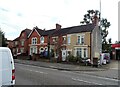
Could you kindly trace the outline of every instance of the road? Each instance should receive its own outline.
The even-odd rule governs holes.
[[[53,69],[41,67],[29,65],[27,65],[15,63],[16,73],[16,85],[118,85],[118,80],[113,79],[109,78],[95,76],[84,73],[80,72],[82,73],[77,73],[69,71],[65,71],[61,70]]]

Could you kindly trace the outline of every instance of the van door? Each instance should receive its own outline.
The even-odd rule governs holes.
[[[1,55],[2,53],[2,83],[3,85],[7,85],[11,84],[12,78],[12,69],[11,58],[9,57],[11,57],[9,52],[7,51],[3,51],[1,52],[0,53]]]
[[[0,87],[2,86],[2,53],[0,51]]]

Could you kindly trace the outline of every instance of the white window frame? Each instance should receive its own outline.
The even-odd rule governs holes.
[[[21,46],[24,46],[24,40],[21,40]]]
[[[20,48],[20,52],[23,53],[24,53],[24,48]]]
[[[76,57],[77,55],[78,57],[77,52],[80,52],[81,51],[80,55],[81,54],[81,56],[80,56],[82,59],[83,55],[82,57],[82,48],[76,48]]]
[[[84,48],[86,47],[82,48],[84,47],[80,47],[76,48],[76,49],[75,53],[76,51],[76,57],[77,55],[78,57],[77,52],[80,51],[80,50],[77,49],[81,49],[81,53],[81,58],[87,58],[88,56],[88,48]],[[87,56],[84,56],[84,52],[85,54]],[[84,50],[85,49],[87,50]]]
[[[71,36],[67,36],[67,42],[69,46],[71,43]]]
[[[44,41],[44,39],[43,35],[40,39],[40,41],[43,45]],[[43,40],[42,41],[42,39],[43,39]]]
[[[37,37],[33,37],[31,43],[33,44],[37,44]]]
[[[84,44],[84,35],[77,35],[77,44]],[[82,43],[82,39],[83,37],[83,41]]]

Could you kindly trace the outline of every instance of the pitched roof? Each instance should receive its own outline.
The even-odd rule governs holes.
[[[89,25],[85,25],[75,26],[64,28],[57,30],[52,34],[52,36],[63,35],[75,33],[88,32],[90,32],[96,27],[92,24],[87,24]]]
[[[28,29],[25,29],[25,31],[27,35],[27,38],[28,36],[32,30]]]
[[[26,28],[27,29],[25,29],[22,31],[21,32],[22,35],[22,32],[26,32],[27,38],[28,36],[32,30]]]
[[[41,35],[43,36],[50,35],[54,33],[56,29],[50,29],[52,30],[47,30],[42,33]]]
[[[43,32],[45,30],[40,29],[36,26],[37,27],[34,27],[32,31],[29,33],[28,37],[28,39],[34,30],[38,33],[39,37]]]
[[[32,31],[31,32],[28,37],[29,37],[34,30],[36,30],[38,34],[43,36],[50,35],[55,36],[59,35],[63,35],[75,33],[87,32],[91,32],[95,27],[95,25],[91,24],[87,24],[89,25],[83,25],[75,26],[64,28],[59,29],[55,30],[57,29],[45,30],[39,29],[38,27],[34,27]]]
[[[14,41],[18,41],[19,39],[19,37],[18,37],[13,40]]]
[[[87,32],[91,32],[95,27],[95,25],[91,24],[87,24],[89,25],[84,25],[71,27],[71,29],[66,33],[69,34],[76,33]]]
[[[44,32],[44,30],[37,28],[35,28],[40,35]]]

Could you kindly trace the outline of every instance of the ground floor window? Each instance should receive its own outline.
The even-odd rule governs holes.
[[[21,53],[24,53],[24,48],[20,48]]]
[[[37,53],[37,47],[35,46],[36,47],[32,46],[34,47],[30,47],[30,55],[32,55],[34,53],[38,54]]]
[[[78,55],[81,59],[82,55],[82,48],[77,48],[77,57]]]
[[[88,49],[86,48],[76,48],[76,56],[79,56],[80,58],[84,58],[88,57]]]

